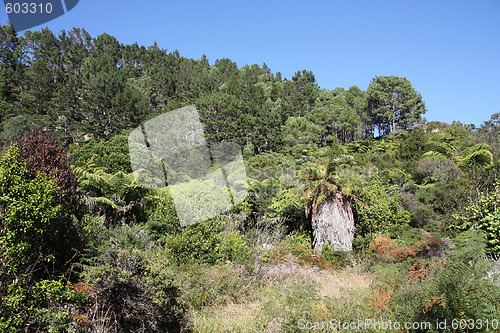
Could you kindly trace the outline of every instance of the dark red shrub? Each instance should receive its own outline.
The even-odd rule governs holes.
[[[65,149],[59,145],[55,136],[44,133],[38,130],[29,130],[15,140],[20,150],[21,155],[25,161],[27,166],[29,179],[34,179],[38,173],[43,173],[54,178],[56,184],[59,188],[61,192],[61,205],[64,213],[72,213],[77,215],[81,206],[80,203],[81,195],[77,190],[78,183],[67,159],[67,153]]]

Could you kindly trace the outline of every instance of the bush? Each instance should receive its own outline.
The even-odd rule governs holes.
[[[192,261],[211,264],[227,260],[233,261],[238,259],[243,260],[248,256],[248,249],[246,243],[238,231],[232,231],[227,234],[223,232],[225,227],[228,222],[227,217],[221,216],[211,219],[188,226],[183,229],[177,234],[167,238],[165,247],[169,253],[171,260],[180,264]]]
[[[488,251],[494,253],[500,253],[500,207],[498,207],[500,202],[500,182],[496,182],[494,190],[491,194],[482,193],[479,199],[476,203],[466,208],[466,215],[455,214],[454,218],[462,223],[457,228],[461,230],[478,229],[484,231],[487,239]]]
[[[177,233],[180,229],[180,225],[175,206],[175,205],[167,187],[166,189],[157,190],[146,196],[144,202],[144,210],[148,220],[145,227],[151,237],[155,240],[164,243],[167,236]]]
[[[4,292],[4,287],[21,275],[32,276],[49,276],[57,273],[63,266],[75,253],[74,247],[78,245],[79,239],[70,233],[73,227],[62,212],[59,189],[52,180],[42,173],[37,175],[33,180],[27,177],[27,169],[17,146],[11,146],[0,160],[0,228],[2,232],[0,236],[0,270],[2,274],[0,288],[0,293]]]
[[[379,276],[379,286],[374,289],[380,292],[386,291],[383,302],[378,298],[378,310],[391,314],[392,319],[402,322],[429,322],[433,324],[439,321],[448,323],[445,332],[454,332],[458,330],[453,328],[451,323],[462,321],[468,323],[470,319],[476,323],[496,320],[500,314],[500,288],[490,280],[486,278],[490,262],[484,259],[485,242],[483,234],[468,231],[458,236],[455,240],[456,247],[446,251],[446,259],[428,260],[415,258],[399,264],[385,264],[378,267]],[[487,331],[483,328],[479,329],[477,325],[475,329],[469,329],[468,331],[482,332]],[[434,327],[426,332],[443,332]],[[412,330],[419,333],[425,330]]]
[[[81,326],[85,325],[85,307],[87,303],[87,298],[85,294],[71,289],[63,279],[58,280],[41,280],[30,286],[29,281],[25,280],[19,280],[9,286],[9,290],[7,294],[3,296],[0,309],[0,328],[2,331],[19,332],[29,329],[29,331],[37,331],[62,332],[83,330]]]
[[[358,218],[356,226],[360,235],[364,236],[372,234],[382,234],[391,237],[398,237],[407,227],[411,220],[411,214],[400,205],[400,195],[396,192],[391,192],[384,187],[380,181],[376,180],[372,180],[362,191],[360,198],[364,204],[363,206],[356,204],[353,207]]]
[[[71,145],[69,155],[73,165],[77,167],[85,167],[88,161],[95,155],[93,161],[96,167],[103,167],[109,173],[115,173],[119,171],[126,173],[132,173],[129,155],[128,138],[127,136],[117,135],[107,141],[103,139],[99,140],[91,139],[89,142],[76,144]]]
[[[88,309],[89,317],[94,318],[89,324],[92,328],[97,326],[104,316],[113,319],[108,325],[112,326],[114,321],[122,330],[140,332],[165,331],[180,320],[183,311],[177,306],[178,289],[174,282],[174,276],[167,263],[166,257],[162,251],[147,251],[134,248],[124,248],[120,246],[112,246],[101,256],[96,259],[94,264],[86,267],[82,275],[84,283],[96,287],[95,304]]]

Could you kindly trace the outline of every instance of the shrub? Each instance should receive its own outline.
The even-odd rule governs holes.
[[[224,228],[228,221],[224,215],[214,218],[185,227],[177,234],[167,238],[165,247],[169,252],[171,260],[179,264],[193,261],[201,263],[215,263],[226,260],[233,260],[246,258],[248,249],[246,243],[238,231],[233,231],[228,234],[223,233]]]
[[[102,320],[103,313],[94,313],[99,309],[106,311],[106,317],[113,318],[120,328],[127,331],[147,332],[161,330],[168,331],[168,327],[173,325],[179,321],[182,311],[177,305],[178,290],[174,282],[174,276],[167,263],[164,253],[160,251],[147,251],[134,248],[124,248],[120,246],[112,246],[101,256],[96,259],[94,264],[86,267],[82,275],[83,283],[96,287],[95,304],[88,309],[89,317]],[[92,328],[100,323],[90,321],[89,324]]]
[[[357,227],[359,234],[364,236],[372,234],[383,234],[392,237],[396,237],[402,233],[408,226],[411,219],[411,214],[400,205],[400,195],[396,192],[392,192],[384,187],[380,181],[376,180],[372,180],[362,191],[360,198],[365,205],[355,204],[354,208],[357,215]]]
[[[87,301],[87,296],[83,293],[71,289],[63,279],[57,280],[41,280],[30,286],[30,281],[22,279],[10,285],[7,294],[3,296],[0,309],[0,328],[2,331],[19,332],[28,330],[37,332],[42,331],[57,332],[66,331],[77,331],[80,327],[85,325],[86,315],[84,314]]]
[[[61,267],[69,252],[72,248],[64,238],[66,230],[59,230],[65,226],[61,221],[60,193],[55,183],[42,173],[38,175],[32,180],[26,177],[27,171],[24,162],[21,158],[19,150],[16,146],[11,146],[0,160],[0,224],[2,232],[0,236],[0,251],[1,255],[0,268],[2,275],[1,293],[5,287],[5,282],[15,280],[14,276],[25,275],[30,276],[36,272],[37,276],[53,273],[51,266]],[[68,247],[59,248],[61,242]],[[60,253],[55,250],[60,249]]]
[[[25,177],[32,180],[39,174],[43,174],[53,179],[61,195],[58,202],[65,214],[76,214],[80,217],[79,210],[81,203],[81,195],[78,191],[78,184],[75,176],[68,162],[66,150],[61,147],[54,136],[38,131],[28,131],[17,139],[16,143],[19,148],[20,155],[28,167],[26,171]]]
[[[173,200],[167,187],[166,189],[156,190],[145,197],[144,204],[144,211],[148,220],[145,227],[151,237],[155,240],[164,243],[167,236],[176,233],[180,230],[180,225]]]
[[[444,332],[453,332],[458,330],[452,328],[452,322],[458,322],[462,321],[468,323],[471,319],[476,323],[490,321],[498,317],[500,313],[500,289],[490,280],[486,278],[490,262],[484,259],[485,242],[482,234],[469,231],[459,235],[455,240],[456,247],[447,250],[445,260],[441,259],[428,260],[415,258],[399,264],[386,264],[378,266],[379,282],[377,290],[391,292],[386,295],[383,303],[377,303],[378,310],[391,315],[393,319],[402,322],[428,322],[433,323],[447,321],[448,325]],[[480,329],[476,326],[472,331],[481,332],[485,331],[484,327]],[[435,327],[427,332],[443,332]]]
[[[91,139],[89,142],[76,144],[71,145],[69,155],[73,165],[77,167],[84,167],[90,159],[94,156],[93,163],[98,167],[103,167],[109,173],[115,173],[119,171],[126,173],[132,173],[129,155],[128,138],[127,136],[117,135],[107,141],[103,139],[99,140]]]
[[[497,182],[493,192],[488,194],[483,193],[475,204],[468,206],[464,215],[456,214],[455,213],[454,218],[462,223],[457,228],[461,230],[478,229],[484,231],[487,239],[488,252],[500,253],[500,206],[500,182]]]

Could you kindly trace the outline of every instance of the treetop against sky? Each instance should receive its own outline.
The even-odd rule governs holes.
[[[368,1],[194,1],[86,1],[81,2],[65,15],[31,30],[38,30],[46,26],[55,33],[63,29],[70,30],[74,27],[83,27],[95,37],[104,32],[114,36],[122,43],[150,46],[156,42],[160,48],[179,51],[183,57],[200,59],[204,53],[212,64],[218,59],[229,58],[240,66],[266,63],[273,72],[280,72],[289,79],[297,70],[306,69],[313,72],[321,88],[349,87],[355,85],[365,90],[374,76],[394,75],[408,78],[424,98],[428,111],[426,119],[450,122],[454,120],[479,125],[493,114],[500,111],[500,73],[498,33],[500,29],[500,1]],[[7,14],[3,9],[0,13],[0,23],[7,23]]]

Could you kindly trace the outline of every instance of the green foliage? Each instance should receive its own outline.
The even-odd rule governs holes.
[[[364,137],[363,129],[367,124],[362,124],[360,120],[364,118],[366,111],[366,94],[355,86],[350,88],[347,92],[342,88],[338,88],[331,91],[325,89],[321,90],[319,96],[316,100],[314,105],[310,112],[305,116],[316,124],[325,128],[328,134],[327,141],[332,139],[335,136],[343,142],[349,142],[356,138]]]
[[[130,162],[128,143],[128,137],[121,135],[117,135],[108,140],[101,139],[101,140],[92,139],[88,142],[75,144],[71,145],[69,156],[72,162],[75,167],[85,167],[90,159],[96,168],[104,168],[107,173],[113,174],[119,171],[126,173],[132,173]]]
[[[57,331],[68,328],[73,321],[69,307],[63,307],[63,303],[75,301],[76,295],[71,292],[59,281],[40,279],[55,276],[69,260],[65,256],[69,253],[74,256],[78,245],[77,239],[65,238],[70,234],[68,230],[60,230],[67,227],[64,223],[66,219],[59,203],[61,193],[53,180],[47,177],[44,173],[39,173],[33,180],[28,177],[26,167],[17,146],[13,144],[2,156],[0,162],[0,189],[1,193],[0,206],[0,224],[2,232],[0,236],[0,249],[2,254],[0,261],[0,293],[2,300],[0,307],[0,328],[5,329],[20,330],[28,324],[33,328],[37,327],[42,330],[52,329]]]
[[[475,167],[491,167],[493,164],[493,156],[490,150],[491,148],[486,143],[482,143],[473,146],[466,149],[462,152],[462,156],[457,157],[457,164],[461,169],[465,170],[469,170]]]
[[[455,214],[453,217],[462,223],[457,228],[461,230],[466,230],[470,229],[475,230],[481,230],[485,233],[488,247],[488,251],[495,253],[500,253],[500,183],[497,183],[493,191],[487,194],[483,193],[477,201],[476,203],[467,207],[465,214]]]
[[[34,331],[62,332],[73,331],[78,331],[80,326],[76,319],[77,315],[82,313],[87,302],[87,297],[82,293],[71,289],[67,283],[61,280],[43,280],[37,281],[32,287],[26,280],[21,280],[17,281],[9,287],[7,294],[3,296],[0,308],[0,328],[2,331],[17,332],[22,332],[24,327],[29,327]]]
[[[16,146],[11,146],[1,158],[0,163],[0,188],[1,192],[0,207],[2,214],[0,221],[3,232],[0,237],[0,242],[2,257],[1,271],[5,278],[10,277],[14,274],[32,274],[32,271],[24,271],[29,268],[34,269],[33,265],[38,265],[42,262],[49,263],[53,256],[47,243],[56,233],[58,226],[58,220],[62,208],[57,203],[59,192],[52,180],[41,174],[31,181],[26,179],[26,167],[20,157],[19,150]]]
[[[398,146],[396,150],[396,158],[403,161],[404,166],[405,170],[415,176],[417,172],[417,168],[416,161],[421,159],[422,155],[428,151],[428,147],[426,143],[428,139],[423,130],[419,128],[415,128],[417,129],[412,130],[408,135],[403,137],[399,142]]]
[[[271,177],[277,179],[287,172],[290,167],[292,167],[293,163],[280,153],[270,152],[256,155],[251,157],[245,161],[247,176],[256,180],[261,181]]]
[[[100,216],[104,216],[107,223],[111,225],[116,224],[118,220],[124,218],[128,221],[141,221],[143,218],[142,200],[149,191],[137,185],[134,173],[126,174],[120,171],[113,174],[107,173],[101,169],[93,168],[88,171],[82,169],[76,170],[79,175],[80,190],[86,194],[86,201],[90,210],[97,212]]]
[[[169,254],[171,260],[179,264],[184,264],[193,261],[203,263],[215,263],[227,260],[231,261],[238,260],[244,260],[247,255],[248,249],[245,241],[238,231],[223,232],[228,220],[223,217],[217,217],[188,226],[183,229],[177,234],[167,238],[165,247]]]
[[[296,145],[310,145],[319,142],[320,137],[323,133],[324,129],[320,126],[314,124],[309,121],[303,117],[291,117],[287,119],[282,130],[282,134],[286,143],[292,147]]]
[[[403,77],[391,76],[379,76],[374,78],[367,89],[369,107],[373,116],[374,122],[379,127],[379,132],[383,135],[390,134],[394,134],[400,129],[406,130],[410,128],[420,119],[422,114],[426,111],[424,102],[421,95],[413,88],[409,80]]]
[[[152,192],[145,197],[144,208],[145,206],[145,213],[148,219],[146,226],[148,233],[154,240],[159,241],[163,243],[168,235],[176,233],[180,229],[180,225],[173,200],[171,196],[168,188]]]
[[[397,237],[407,226],[411,219],[411,214],[400,205],[400,195],[394,191],[393,187],[386,188],[379,180],[372,180],[361,191],[360,197],[364,205],[355,204],[355,209],[358,217],[357,222],[357,228],[360,235],[379,234],[387,235],[391,237]]]

